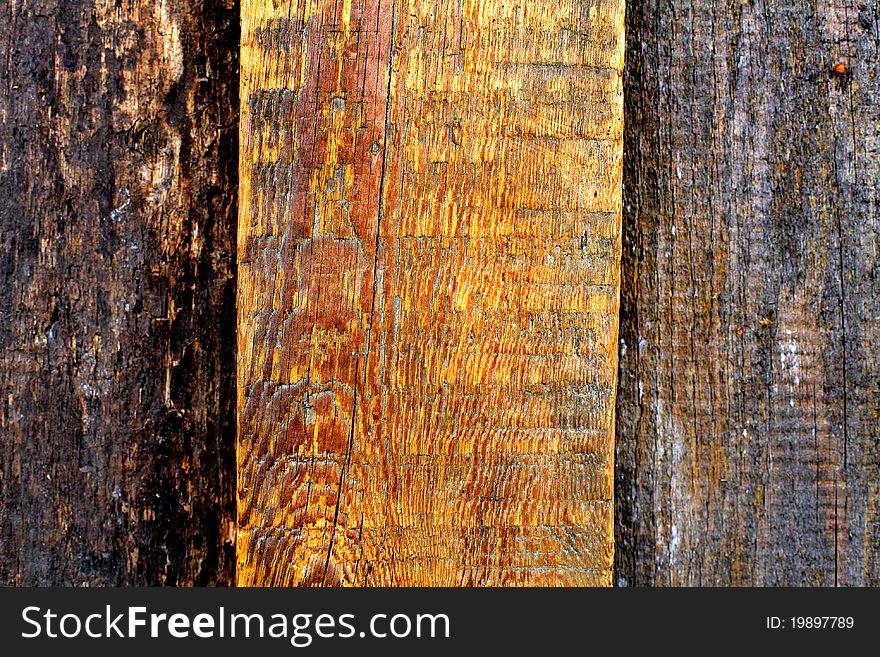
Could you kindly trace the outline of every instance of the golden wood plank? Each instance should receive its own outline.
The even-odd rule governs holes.
[[[613,552],[612,483],[621,205],[623,2],[441,0],[245,1],[243,5],[239,259],[238,477],[238,583],[245,585],[609,585]]]

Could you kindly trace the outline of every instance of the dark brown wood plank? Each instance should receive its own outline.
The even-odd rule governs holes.
[[[880,575],[878,330],[878,144],[878,3],[759,0],[731,3],[637,0],[628,6],[623,273],[616,489],[617,583],[647,585],[877,585]]]
[[[232,0],[91,2],[80,0],[18,0],[0,5],[0,380],[0,583],[22,585],[225,584],[233,575],[234,388],[234,241],[237,151],[237,6]]]

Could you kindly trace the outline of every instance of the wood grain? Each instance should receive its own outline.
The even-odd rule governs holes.
[[[629,4],[627,27],[625,213],[617,448],[617,583],[641,585],[880,585],[878,330],[878,188],[880,132],[877,3],[764,0],[724,3],[638,0]]]
[[[13,0],[0,5],[0,361],[0,585],[168,585],[232,583],[234,561],[234,241],[237,153],[237,7],[230,1],[159,0]]]
[[[613,416],[616,380],[621,190],[623,1],[331,0],[245,0],[243,4],[238,314],[238,584],[251,585],[608,585],[612,561]]]

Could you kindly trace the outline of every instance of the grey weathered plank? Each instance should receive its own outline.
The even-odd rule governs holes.
[[[624,214],[625,218],[617,446],[617,582],[623,584],[835,584],[880,584],[878,332],[878,124],[878,3],[766,1],[726,3],[637,0],[628,5]]]

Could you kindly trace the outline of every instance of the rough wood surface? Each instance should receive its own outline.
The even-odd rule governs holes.
[[[237,9],[232,1],[156,0],[10,0],[0,5],[0,386],[0,583],[21,585],[206,584],[231,582],[234,563],[234,275],[235,175],[237,164]]]
[[[617,583],[644,585],[880,585],[880,457],[878,209],[880,122],[878,3],[765,0],[720,3],[636,0],[627,9],[625,213],[616,499]]]
[[[245,0],[243,7],[239,259],[238,583],[249,585],[494,585],[609,584],[612,560],[612,476],[620,234],[623,1],[493,0]]]

